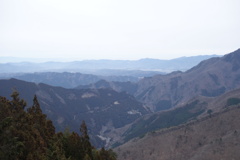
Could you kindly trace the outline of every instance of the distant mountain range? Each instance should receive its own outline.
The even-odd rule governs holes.
[[[110,75],[108,74],[115,75],[123,75],[123,72],[112,72],[112,70],[126,70],[130,71],[133,70],[165,72],[170,72],[178,70],[183,71],[187,70],[196,65],[203,60],[208,59],[212,57],[219,57],[216,55],[207,55],[205,56],[182,57],[170,60],[148,59],[143,59],[134,61],[126,60],[89,60],[70,62],[55,62],[33,63],[28,62],[8,63],[0,63],[0,69],[1,67],[0,73],[18,73],[41,72],[78,72],[90,74],[105,75]]]
[[[118,91],[125,91],[133,95],[140,101],[150,107],[153,111],[157,111],[169,109],[177,106],[188,101],[192,98],[198,96],[214,97],[222,94],[233,89],[240,87],[240,49],[233,52],[222,57],[216,57],[205,60],[196,66],[185,72],[177,71],[169,74],[163,75],[158,75],[141,79],[138,83],[128,83],[126,86],[126,83],[104,82],[103,81],[87,86],[89,88],[106,88],[110,87]],[[84,88],[82,85],[80,88]]]
[[[175,70],[184,70],[188,69],[197,64],[202,60],[213,57],[217,57],[214,55],[209,56],[205,56],[185,57],[169,60],[147,59],[142,59],[137,61],[97,60],[88,61],[68,62],[57,62],[35,63],[24,62],[14,63],[10,63],[0,64],[0,79],[5,79],[14,78],[26,81],[37,83],[43,83],[48,84],[54,86],[60,86],[66,88],[74,88],[78,86],[88,85],[95,82],[102,80],[118,82],[136,82],[145,77],[151,77],[159,74],[163,75],[170,71]],[[166,72],[161,72],[158,70],[163,70]]]
[[[67,88],[73,88],[77,87],[81,85],[87,85],[93,83],[95,83],[101,80],[113,81],[124,82],[135,82],[139,81],[140,78],[132,76],[101,76],[88,74],[76,73],[65,72],[61,73],[57,72],[39,72],[35,73],[29,73],[9,74],[0,74],[0,78],[5,79],[15,78],[21,80],[37,83],[44,83],[49,85],[62,87]],[[150,74],[150,73],[151,72],[147,73]]]
[[[10,79],[0,80],[0,96],[9,96],[14,89],[19,91],[21,97],[27,100],[30,105],[34,94],[38,96],[40,104],[43,110],[54,123],[58,130],[64,130],[65,126],[72,130],[77,131],[82,120],[85,120],[89,128],[92,141],[97,147],[105,146],[118,145],[140,136],[140,137],[149,132],[155,132],[156,130],[181,125],[190,121],[222,112],[227,106],[231,106],[240,102],[239,90],[233,91],[234,90],[240,88],[240,49],[221,57],[214,57],[203,61],[192,68],[184,72],[178,71],[163,75],[159,74],[151,77],[143,77],[138,81],[124,81],[122,82],[112,81],[108,79],[98,80],[99,76],[85,75],[78,73],[56,73],[52,72],[44,73],[35,73],[20,75],[26,78],[25,80],[33,81],[33,83],[15,79]],[[78,86],[78,87],[70,89],[43,84],[43,80],[47,83],[59,84],[61,86]],[[93,83],[84,85],[80,84],[81,79]],[[118,151],[123,157],[125,152]]]

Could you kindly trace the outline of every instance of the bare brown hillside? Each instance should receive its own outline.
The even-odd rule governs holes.
[[[235,106],[222,112],[194,122],[175,128],[168,129],[150,133],[144,137],[139,139],[135,139],[115,149],[118,155],[118,160],[186,160],[239,160],[240,156],[240,106]]]

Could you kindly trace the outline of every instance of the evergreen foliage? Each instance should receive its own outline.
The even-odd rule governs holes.
[[[19,160],[17,159],[26,160],[94,160],[116,160],[116,154],[111,150],[106,150],[103,148],[100,150],[95,149],[90,143],[86,125],[84,120],[80,126],[81,136],[74,132],[71,133],[68,131],[57,133],[55,133],[55,128],[52,123],[52,121],[48,120],[46,115],[42,113],[41,109],[36,96],[34,96],[33,105],[25,111],[26,103],[24,100],[19,98],[19,92],[14,91],[12,95],[12,100],[9,100],[4,97],[0,97],[0,159],[9,160]]]
[[[240,99],[238,98],[229,98],[227,101],[227,106],[236,105],[240,103]]]

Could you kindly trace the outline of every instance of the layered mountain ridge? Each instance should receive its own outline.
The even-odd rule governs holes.
[[[55,87],[44,84],[36,84],[15,79],[8,80],[0,80],[0,96],[5,96],[9,98],[13,90],[17,90],[20,94],[20,97],[25,99],[31,105],[33,96],[36,94],[39,100],[42,109],[45,114],[52,120],[58,131],[62,131],[68,128],[72,131],[79,132],[79,126],[83,120],[87,123],[93,143],[100,147],[106,145],[110,139],[105,136],[105,132],[110,132],[117,128],[120,128],[132,122],[143,115],[149,113],[144,107],[141,103],[137,102],[134,97],[123,92],[119,93],[115,91],[107,89],[81,89],[83,90],[75,89],[67,89],[59,87]]]
[[[198,96],[215,97],[233,89],[240,87],[240,49],[235,51],[222,57],[216,57],[205,60],[196,66],[185,72],[176,71],[169,74],[163,75],[156,75],[152,77],[143,78],[139,82],[130,84],[125,87],[118,84],[120,83],[109,82],[109,86],[103,83],[100,85],[88,85],[88,87],[93,88],[99,88],[110,87],[118,91],[125,91],[132,94],[141,102],[145,104],[153,111],[159,111],[169,109],[185,103],[192,98]],[[134,88],[130,91],[129,88]]]
[[[194,66],[203,60],[213,57],[219,57],[216,55],[200,55],[202,56],[182,57],[169,60],[151,59],[129,60],[88,60],[69,62],[54,62],[34,63],[26,62],[4,63],[4,57],[1,58],[3,62],[0,62],[0,66],[1,70],[0,73],[16,73],[23,72],[27,73],[32,72],[77,72],[100,75],[107,74],[109,75],[109,70],[111,75],[116,75],[120,71],[126,70],[130,71],[133,70],[150,71],[167,72],[171,72],[177,70],[185,71]],[[118,72],[114,72],[114,70],[118,70]]]
[[[32,97],[36,94],[43,110],[54,123],[58,130],[63,130],[67,127],[71,130],[77,131],[82,120],[85,120],[89,128],[92,141],[99,147],[104,146],[109,147],[114,144],[116,146],[122,143],[125,143],[133,138],[141,136],[149,132],[153,132],[159,129],[180,125],[189,121],[203,117],[212,113],[221,112],[223,99],[217,99],[218,96],[224,96],[225,93],[232,95],[229,91],[240,88],[240,49],[220,58],[213,58],[204,61],[187,71],[177,71],[164,75],[156,75],[152,77],[143,78],[137,82],[121,82],[101,80],[93,84],[78,87],[73,89],[68,89],[60,87],[55,87],[41,83],[37,84],[14,79],[0,80],[0,96],[9,96],[14,89],[20,92],[20,96],[28,101],[31,105]],[[233,102],[238,101],[239,95],[235,93],[236,97],[229,97]],[[59,78],[54,80],[61,82]]]

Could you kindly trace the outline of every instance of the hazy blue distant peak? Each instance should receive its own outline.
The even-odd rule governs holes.
[[[0,58],[0,66],[1,68],[0,73],[16,73],[23,72],[27,73],[34,72],[78,72],[88,71],[91,70],[98,71],[97,74],[100,75],[98,70],[129,70],[154,71],[158,71],[168,73],[174,71],[185,71],[200,63],[201,61],[217,56],[215,55],[208,55],[204,56],[182,57],[176,59],[168,60],[164,60],[147,58],[138,60],[85,60],[79,61],[63,62],[55,60],[53,61],[39,62],[44,59],[40,59],[38,63],[34,63],[33,61],[38,59],[27,59],[26,58],[24,62],[20,62],[22,58],[18,59],[18,58],[12,58],[12,60],[6,57]],[[6,62],[8,61],[14,61],[14,63],[1,63],[2,62]],[[29,62],[25,61],[29,60]]]
[[[69,62],[73,63],[84,62],[120,62],[143,62],[160,61],[167,61],[183,59],[190,58],[190,59],[199,58],[203,58],[203,59],[207,58],[216,57],[221,57],[218,55],[201,55],[197,56],[188,56],[190,57],[185,56],[177,58],[167,60],[163,59],[145,58],[137,60],[114,60],[108,59],[90,60],[77,60],[73,58],[66,59],[60,58],[36,58],[12,57],[0,57],[0,63],[19,63],[26,62],[39,63],[43,63],[50,62],[48,63],[60,62],[64,62],[68,63]]]

